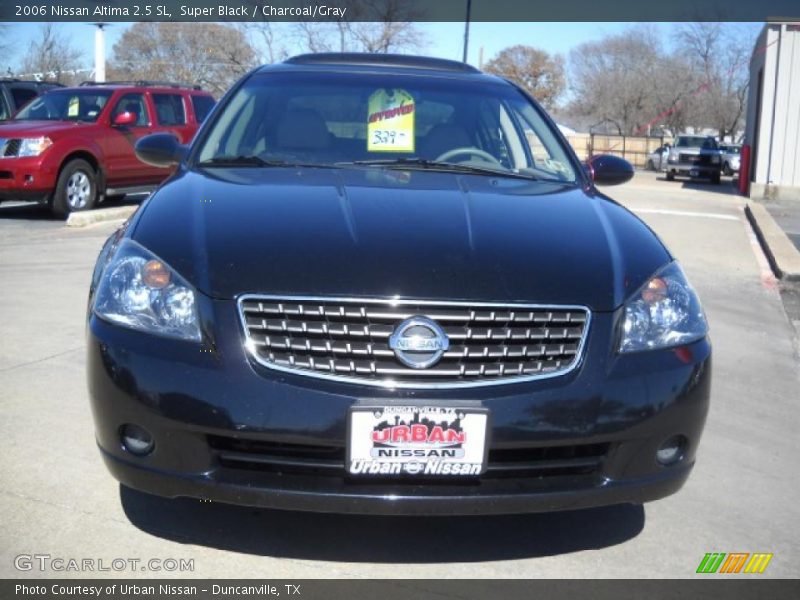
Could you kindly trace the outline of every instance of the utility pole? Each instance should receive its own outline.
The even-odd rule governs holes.
[[[462,62],[467,63],[468,52],[469,36],[469,32],[471,12],[471,6],[472,0],[467,0],[466,16],[465,21],[465,28],[463,50],[463,57]]]
[[[106,78],[105,67],[105,41],[104,28],[106,27],[106,23],[95,23],[95,75],[94,80],[97,82],[105,82]]]

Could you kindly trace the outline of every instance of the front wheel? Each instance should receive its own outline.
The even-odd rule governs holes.
[[[729,164],[726,161],[723,167],[723,173],[728,176],[731,176],[733,173],[732,169],[731,169]]]
[[[666,172],[666,177],[667,181],[673,181],[675,177],[673,173],[669,171]]]
[[[62,169],[57,182],[52,201],[52,211],[62,218],[73,212],[89,210],[95,205],[97,198],[97,181],[96,172],[89,163],[81,159],[75,159],[66,164]]]

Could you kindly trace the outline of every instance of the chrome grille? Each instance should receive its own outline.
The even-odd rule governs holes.
[[[681,163],[698,164],[710,164],[710,156],[706,154],[694,154],[682,153],[678,156]]]
[[[389,387],[455,387],[498,384],[561,375],[578,365],[591,314],[586,307],[361,299],[275,297],[247,295],[239,299],[239,311],[248,350],[256,361],[268,367],[308,375]],[[424,316],[437,322],[449,338],[449,347],[435,364],[425,369],[409,368],[399,361],[389,346],[389,338],[403,320],[416,316]]]

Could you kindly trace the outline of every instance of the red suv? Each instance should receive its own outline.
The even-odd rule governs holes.
[[[77,87],[52,90],[31,101],[10,120],[0,123],[0,200],[33,200],[49,204],[56,214],[64,216],[71,212],[90,209],[104,198],[151,190],[171,173],[171,169],[153,167],[138,160],[134,151],[136,140],[151,133],[171,132],[183,143],[188,143],[214,104],[213,96],[197,88],[166,83],[141,81],[137,82],[85,83]]]

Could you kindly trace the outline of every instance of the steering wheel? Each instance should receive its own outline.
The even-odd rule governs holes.
[[[502,163],[495,157],[487,152],[475,147],[461,147],[446,151],[436,158],[436,161],[441,162],[447,161],[458,155],[469,155],[485,159],[498,166],[503,167]]]

